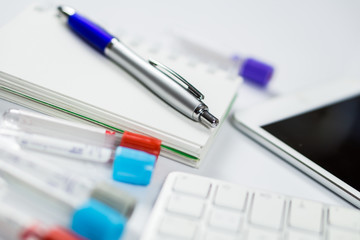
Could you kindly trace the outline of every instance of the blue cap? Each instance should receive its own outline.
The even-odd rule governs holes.
[[[94,199],[91,199],[79,208],[75,210],[73,216],[71,225],[71,229],[78,234],[88,239],[93,240],[118,240],[121,236],[126,224],[126,218],[118,212],[110,207]]]
[[[143,185],[148,185],[150,182],[152,174],[156,160],[156,156],[145,152],[129,148],[123,147],[117,147],[114,160],[113,167],[113,180],[134,184]]]
[[[244,61],[240,70],[239,73],[244,79],[261,86],[266,86],[270,80],[272,76],[274,71],[273,67],[265,63],[259,61],[252,58],[249,58]]]

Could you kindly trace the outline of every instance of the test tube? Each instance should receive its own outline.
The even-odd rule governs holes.
[[[114,149],[110,147],[105,147],[97,145],[91,145],[86,143],[63,139],[59,138],[55,138],[51,136],[47,136],[38,134],[29,133],[10,129],[0,128],[0,134],[4,136],[8,136],[13,138],[21,148],[51,154],[58,155],[63,157],[72,158],[93,162],[100,163],[104,163],[111,162],[114,157]]]
[[[1,177],[0,180],[0,202],[1,200],[7,191],[7,185],[6,181],[4,181]]]
[[[59,119],[21,110],[9,109],[3,116],[0,132],[0,134],[14,138],[20,147],[25,149],[38,151],[43,153],[59,155],[63,157],[101,163],[113,162],[113,172],[112,176],[114,180],[135,184],[146,185],[150,182],[156,159],[160,152],[161,142],[160,140],[150,137],[128,132],[120,134],[107,131],[103,129]],[[87,134],[91,137],[86,139]]]
[[[87,124],[60,119],[37,113],[24,110],[14,109],[8,109],[3,115],[1,122],[1,126],[4,128],[8,128],[25,132],[43,135],[63,139],[107,147],[111,147],[120,145],[124,147],[128,147],[147,152],[156,156],[160,154],[161,141],[151,137],[126,131],[122,134],[117,132],[105,129],[101,127],[97,127]]]
[[[0,137],[0,176],[9,182],[14,189],[27,190],[28,193],[33,193],[55,203],[57,207],[61,208],[63,213],[69,216],[71,229],[82,236],[92,239],[117,239],[120,237],[128,219],[130,217],[135,206],[135,199],[114,186],[104,183],[98,184],[92,184],[78,176],[74,177],[69,171],[59,169],[33,159],[29,155],[22,152],[14,141],[9,141],[8,138]],[[68,190],[75,187],[78,191]]]
[[[39,224],[36,220],[28,216],[1,202],[0,203],[0,236],[6,239],[12,240],[27,239],[27,232],[31,229],[35,228]]]
[[[57,226],[45,227],[44,224],[34,218],[23,212],[18,210],[7,204],[0,202],[0,237],[9,240],[85,240],[73,232],[61,226]]]
[[[0,135],[13,139],[22,149],[33,151],[37,151],[42,153],[59,155],[63,157],[99,163],[112,163],[112,178],[115,180],[128,183],[140,185],[146,185],[150,183],[151,178],[156,161],[156,157],[154,155],[141,151],[120,146],[115,149],[111,148],[92,145],[45,136],[36,134],[32,134],[8,129],[0,129]]]
[[[25,132],[43,135],[52,136],[56,138],[78,141],[85,143],[109,147],[120,143],[121,138],[121,134],[98,127],[90,125],[52,117],[34,112],[16,109],[8,109],[3,115],[1,122],[1,126],[4,128],[8,128]]]
[[[212,67],[217,67],[223,70],[227,71],[231,74],[242,76],[247,81],[261,87],[266,87],[272,78],[275,69],[269,64],[252,57],[246,57],[240,54],[228,54],[224,51],[218,50],[219,46],[209,42],[209,40],[200,40],[196,38],[197,34],[183,34],[179,32],[176,32],[172,34],[176,40],[176,47],[181,49],[181,52],[191,56],[196,59],[206,63]]]
[[[45,162],[40,162],[29,155],[25,156],[26,153],[21,150],[14,140],[0,135],[0,163],[6,166],[12,166],[19,175],[23,172],[32,175],[30,179],[34,178],[51,187],[47,194],[55,197],[67,203],[71,200],[71,206],[77,205],[85,199],[89,197],[89,193],[94,184],[94,182],[86,178],[73,174],[73,173]]]

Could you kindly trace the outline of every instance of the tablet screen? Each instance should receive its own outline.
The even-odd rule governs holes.
[[[296,150],[303,155],[359,191],[360,191],[360,99],[360,95],[349,99],[308,112],[276,122],[261,127]]]

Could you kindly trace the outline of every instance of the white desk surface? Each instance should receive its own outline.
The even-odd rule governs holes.
[[[71,5],[86,15],[102,21],[103,25],[118,32],[124,31],[132,35],[144,36],[155,41],[173,28],[180,28],[184,34],[196,33],[198,39],[207,39],[219,46],[219,50],[230,53],[238,52],[264,60],[273,64],[277,68],[270,89],[278,94],[285,94],[300,89],[347,78],[360,79],[360,2],[356,0],[337,1],[333,0],[303,1],[270,0],[242,1],[235,0],[215,1],[193,1],[189,0],[175,1],[158,0],[152,1],[121,1],[117,0],[95,1],[68,0],[58,3]],[[125,189],[138,198],[138,205],[128,225],[123,239],[139,239],[141,232],[145,225],[165,177],[172,171],[183,171],[221,179],[252,187],[348,207],[349,204],[322,186],[233,128],[228,118],[223,126],[206,158],[198,170],[161,157],[158,161],[151,184],[146,187],[126,185]],[[239,96],[235,103],[232,111],[247,108],[269,99],[271,94],[244,84],[239,91]],[[0,0],[0,26],[7,22],[33,1],[10,1]],[[0,114],[7,108],[17,106],[0,99]],[[43,1],[48,4],[54,1]]]

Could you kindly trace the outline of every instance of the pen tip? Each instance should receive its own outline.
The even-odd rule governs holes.
[[[204,110],[200,116],[200,122],[204,124],[206,126],[210,128],[214,128],[219,125],[219,120],[209,112],[206,110]]]
[[[72,8],[67,6],[58,6],[58,8],[57,8],[59,12],[63,15],[67,17],[71,16],[76,13],[75,9]]]

